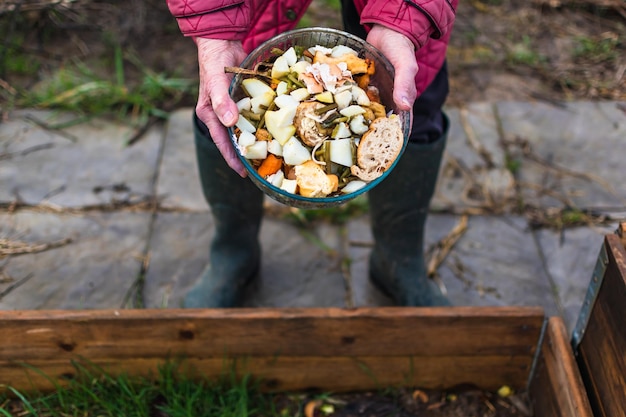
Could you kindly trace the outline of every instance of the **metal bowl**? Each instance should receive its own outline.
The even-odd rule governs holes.
[[[288,31],[269,40],[260,45],[246,57],[241,66],[245,68],[252,69],[259,63],[267,60],[273,56],[271,50],[276,47],[285,50],[292,46],[301,46],[306,48],[318,45],[332,48],[337,45],[345,45],[357,51],[360,57],[371,59],[375,62],[376,71],[371,80],[371,84],[378,87],[382,103],[400,117],[404,138],[404,144],[398,157],[394,162],[381,176],[354,192],[329,197],[311,198],[289,193],[271,184],[258,174],[256,170],[246,158],[241,154],[237,145],[237,138],[233,128],[229,128],[230,137],[240,159],[246,168],[249,178],[266,194],[279,202],[292,207],[311,209],[332,207],[341,205],[370,190],[379,184],[394,168],[406,148],[410,127],[410,113],[406,111],[400,111],[393,102],[392,94],[393,90],[394,70],[391,64],[380,51],[360,38],[342,31],[326,28],[306,28]],[[244,75],[238,74],[233,77],[229,92],[231,97],[236,101],[244,97],[245,93],[241,86]]]

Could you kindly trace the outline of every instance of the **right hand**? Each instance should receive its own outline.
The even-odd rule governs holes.
[[[395,69],[395,74],[393,96],[394,102],[399,109],[407,111],[412,111],[414,103],[417,98],[417,93],[415,79],[417,73],[419,69],[415,56],[415,47],[409,38],[402,34],[384,26],[375,24],[368,34],[367,41],[380,50],[388,59]]]
[[[232,76],[224,71],[225,67],[239,66],[247,55],[243,49],[241,42],[215,39],[195,38],[198,51],[199,77],[199,95],[196,107],[196,113],[199,119],[206,124],[213,140],[228,165],[242,177],[247,175],[245,168],[239,159],[230,139],[227,128],[234,126],[238,119],[238,109],[235,102],[230,98],[228,91]]]

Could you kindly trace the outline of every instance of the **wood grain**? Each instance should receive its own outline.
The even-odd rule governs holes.
[[[529,384],[529,390],[536,415],[548,415],[556,417],[567,417],[571,416],[592,417],[592,414],[585,388],[568,341],[568,335],[561,317],[551,317],[548,322],[545,334],[542,343],[534,375]]]
[[[508,385],[516,389],[524,389],[531,366],[528,357],[518,356],[434,357],[326,357],[310,356],[288,357],[257,357],[246,358],[215,358],[203,359],[193,358],[181,360],[180,367],[189,377],[196,378],[202,377],[215,379],[232,374],[239,376],[252,375],[259,380],[264,391],[296,391],[307,390],[340,392],[353,391],[380,390],[391,387],[408,386],[417,386],[425,388],[449,388],[460,384],[469,383],[489,389],[495,390],[503,385]],[[10,376],[4,382],[16,388],[29,390],[32,384],[39,390],[46,391],[54,388],[55,384],[65,385],[77,375],[77,369],[68,361],[30,361],[27,368],[18,363],[0,363],[3,374]],[[153,358],[145,359],[134,359],[110,360],[102,359],[91,362],[77,362],[81,365],[114,376],[122,374],[147,377],[154,376],[159,367],[165,365],[166,360]]]
[[[95,311],[42,311],[0,312],[0,374],[13,385],[22,387],[29,381],[21,362],[38,369],[53,381],[60,383],[73,374],[72,361],[78,360],[133,374],[144,374],[169,358],[182,358],[200,372],[212,376],[222,373],[234,362],[244,371],[269,382],[269,385],[285,391],[313,387],[334,391],[371,389],[375,381],[382,386],[416,384],[426,387],[441,387],[467,383],[493,388],[506,384],[515,387],[525,387],[544,321],[543,309],[533,307],[383,308],[343,309],[328,308],[314,309],[142,310]],[[43,378],[32,378],[39,384],[51,384]]]
[[[604,244],[607,248],[608,264],[582,339],[577,349],[577,356],[580,370],[584,380],[592,407],[597,417],[626,417],[626,340],[626,252],[618,235],[606,235]]]
[[[543,310],[539,308],[493,307],[458,307],[454,308],[413,309],[391,308],[344,310],[340,309],[299,309],[153,310],[0,312],[0,360],[54,359],[79,355],[86,358],[158,358],[170,351],[190,357],[222,357],[226,351],[229,355],[263,356],[276,355],[309,355],[314,352],[319,356],[349,356],[372,355],[387,356],[410,355],[433,356],[530,355],[534,353],[543,318]]]

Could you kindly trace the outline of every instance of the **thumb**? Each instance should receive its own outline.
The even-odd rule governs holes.
[[[232,99],[229,94],[230,79],[225,74],[217,74],[208,79],[208,88],[210,92],[210,103],[215,114],[224,126],[232,126],[237,122],[238,116],[238,111],[236,103]]]
[[[380,50],[387,58],[395,69],[393,100],[400,110],[408,111],[412,109],[413,104],[417,97],[417,91],[415,83],[415,78],[418,71],[418,66],[415,55],[415,49],[411,40],[402,34],[393,30],[380,25],[374,25],[367,36],[367,41]]]
[[[409,67],[402,65],[395,65],[395,71],[393,100],[399,109],[407,111],[411,110],[417,97],[417,92],[415,78],[418,68],[416,63],[414,68]]]

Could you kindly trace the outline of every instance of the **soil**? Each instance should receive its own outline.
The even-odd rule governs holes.
[[[463,386],[445,391],[431,390],[402,390],[391,393],[362,393],[335,395],[313,398],[276,397],[276,410],[288,410],[280,414],[287,415],[302,415],[306,417],[376,417],[380,416],[399,417],[519,417],[532,415],[528,400],[524,394],[514,394],[503,397],[495,393],[478,389],[471,386]]]
[[[543,100],[551,102],[574,100],[626,100],[626,7],[623,0],[462,0],[459,6],[448,58],[451,87],[448,103],[456,107],[475,101],[520,100]],[[190,40],[181,36],[176,24],[167,9],[165,0],[132,0],[125,2],[113,2],[89,0],[18,0],[5,2],[0,7],[0,35],[13,52],[26,57],[29,71],[17,71],[5,63],[0,65],[0,92],[32,88],[34,84],[51,77],[55,71],[72,62],[80,61],[91,68],[100,68],[104,77],[114,73],[112,45],[120,44],[127,58],[134,56],[144,67],[156,72],[193,79],[197,76],[195,46]],[[303,20],[304,25],[341,28],[339,12],[327,5],[327,1],[314,0]],[[127,59],[125,77],[127,83],[141,82],[142,72]],[[196,97],[186,97],[165,106],[168,110],[176,106],[192,105]],[[10,5],[20,6],[11,10]]]

